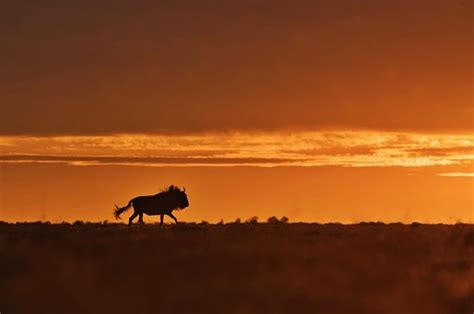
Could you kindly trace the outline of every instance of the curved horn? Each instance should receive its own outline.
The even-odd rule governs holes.
[[[187,191],[186,190],[184,186],[183,187],[183,192]]]

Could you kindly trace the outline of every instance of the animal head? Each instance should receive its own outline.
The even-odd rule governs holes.
[[[185,188],[183,186],[183,190],[180,190],[177,186],[171,185],[171,187],[170,185],[166,191],[166,192],[172,194],[174,197],[177,203],[177,205],[179,209],[183,209],[189,206],[189,202],[187,196],[185,192]]]

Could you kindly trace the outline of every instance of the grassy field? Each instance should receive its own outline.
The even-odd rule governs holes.
[[[252,224],[248,223],[219,225],[193,224],[134,226],[130,229],[122,224],[51,224],[31,223],[12,224],[0,223],[0,310],[1,314],[20,313],[375,313],[472,313],[474,309],[474,226],[462,224],[454,225],[414,225],[366,223],[354,225],[326,224]]]

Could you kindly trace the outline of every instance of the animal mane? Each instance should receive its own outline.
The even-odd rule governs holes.
[[[158,194],[162,194],[176,192],[181,191],[178,186],[173,185],[171,185],[166,188],[161,190]]]
[[[184,198],[187,200],[186,196],[180,188],[174,185],[171,185],[163,189],[158,193],[154,196],[163,196],[168,195],[173,197],[177,196],[178,198],[182,198],[182,194],[184,194]],[[176,210],[181,210],[185,208],[183,208],[177,207]]]

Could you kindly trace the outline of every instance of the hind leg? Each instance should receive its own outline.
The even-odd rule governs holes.
[[[164,216],[162,213],[160,216],[160,225],[162,225],[163,224]]]
[[[139,216],[139,221],[142,225],[146,225],[145,224],[143,220],[143,213],[140,213]]]
[[[130,215],[129,221],[129,225],[128,223],[129,227],[130,227],[133,221],[139,214],[135,211],[131,217]]]

